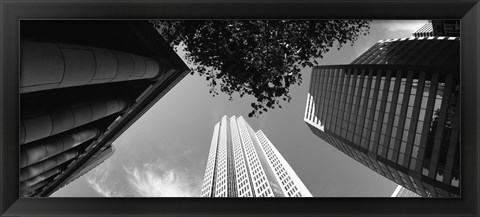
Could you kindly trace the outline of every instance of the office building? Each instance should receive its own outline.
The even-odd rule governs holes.
[[[392,193],[391,197],[419,197],[421,196],[405,188],[400,185],[399,184],[393,193]]]
[[[19,131],[20,167],[19,176],[21,197],[29,197],[48,196],[61,187],[81,176],[111,156],[115,152],[111,143],[175,85],[189,72],[188,68],[148,21],[90,21],[70,20],[66,21],[56,20],[22,20],[20,31],[21,40],[20,49],[20,127]]]
[[[441,36],[456,37],[460,37],[460,20],[431,20],[412,34],[415,37],[422,37]]]
[[[460,39],[452,37],[413,37],[379,41],[349,65],[332,65],[315,67],[312,72],[304,120],[313,133],[334,147],[383,176],[413,192],[425,197],[460,197],[460,102],[459,87]]]
[[[413,33],[411,34],[415,37],[429,37],[434,36],[433,30],[433,26],[431,21],[429,21],[429,22],[425,24]]]
[[[310,197],[312,196],[303,183],[291,167],[261,130],[255,132],[245,120],[241,116],[237,118],[233,116],[229,118],[225,116],[215,125],[214,129],[205,174],[201,192],[202,197]]]
[[[114,154],[116,148],[112,145],[108,145],[110,146],[105,146],[100,150],[97,152],[83,164],[82,165],[79,169],[75,170],[73,174],[69,176],[67,180],[61,185],[56,185],[52,192],[54,192],[63,187],[69,184],[87,173],[96,167],[101,164]]]

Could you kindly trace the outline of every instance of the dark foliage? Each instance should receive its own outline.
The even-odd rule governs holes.
[[[366,35],[369,30],[369,21],[363,20],[187,20],[183,21],[173,20],[156,20],[151,22],[172,47],[183,43],[186,47],[186,59],[195,65],[191,72],[204,76],[209,83],[210,91],[214,96],[218,94],[217,87],[232,98],[232,93],[238,93],[242,98],[245,94],[254,96],[257,100],[251,104],[253,109],[248,115],[249,117],[256,116],[277,106],[281,108],[280,101],[286,101],[290,102],[289,87],[296,84],[300,85],[303,80],[299,70],[303,67],[311,67],[317,64],[317,59],[337,44],[337,50],[350,41],[351,45],[362,34]]]

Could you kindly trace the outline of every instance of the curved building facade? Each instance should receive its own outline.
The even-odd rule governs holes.
[[[113,154],[112,142],[189,72],[188,68],[148,21],[91,21],[71,20],[67,21],[51,20],[21,20],[20,67],[20,78],[19,82],[20,104],[19,144],[20,160],[19,176],[20,186],[19,192],[21,197],[30,197],[47,196],[84,174]]]

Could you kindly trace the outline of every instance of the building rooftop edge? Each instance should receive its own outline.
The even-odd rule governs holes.
[[[392,42],[397,41],[414,40],[460,40],[460,37],[441,36],[437,36],[421,37],[415,37],[411,36],[413,37],[399,38],[397,38],[380,40],[376,43]]]

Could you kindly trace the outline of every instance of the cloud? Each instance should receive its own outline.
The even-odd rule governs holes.
[[[176,168],[170,168],[166,165],[160,162],[153,164],[144,164],[141,166],[124,167],[127,174],[127,180],[136,193],[136,196],[145,197],[193,197],[200,196],[200,180],[190,175],[189,171]]]
[[[109,160],[105,161],[105,162],[89,172],[85,177],[87,182],[91,188],[104,197],[126,197],[126,192],[122,190],[118,190],[116,183],[109,183],[108,179],[111,169],[111,164]]]
[[[90,179],[91,180],[87,179],[87,181],[90,185],[91,188],[104,197],[123,197],[126,196],[122,194],[111,189],[106,185],[98,183],[94,180]]]
[[[202,179],[194,176],[190,170],[174,166],[173,162],[169,163],[158,161],[154,163],[148,163],[138,166],[131,160],[130,166],[123,166],[123,172],[120,174],[112,174],[115,167],[108,160],[86,174],[85,178],[90,187],[103,197],[196,197],[200,196],[200,190]],[[118,173],[119,171],[114,172]]]

